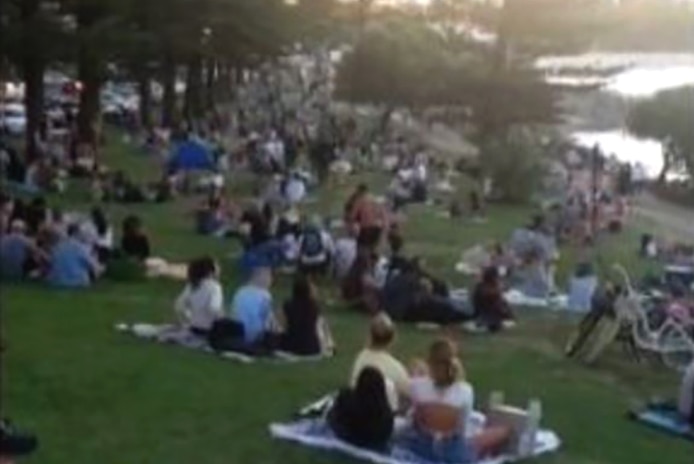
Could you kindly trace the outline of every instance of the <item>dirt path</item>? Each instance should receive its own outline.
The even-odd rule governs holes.
[[[659,199],[650,193],[645,193],[636,200],[633,210],[638,219],[658,233],[671,239],[689,242],[694,242],[694,209],[690,209],[669,203]]]

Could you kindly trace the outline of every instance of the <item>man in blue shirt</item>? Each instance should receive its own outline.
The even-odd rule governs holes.
[[[272,299],[269,289],[272,283],[272,276],[270,268],[256,268],[249,282],[237,290],[233,298],[231,306],[231,318],[241,324],[244,329],[244,341],[249,347],[261,343],[265,335],[269,330],[274,320],[273,316]]]
[[[51,252],[51,256],[50,269],[47,278],[49,283],[54,286],[68,288],[80,288],[87,287],[91,284],[92,278],[96,277],[100,272],[101,268],[96,259],[90,255],[86,245],[80,242],[77,237],[79,230],[78,225],[72,224],[68,228],[68,236],[60,240],[54,247]]]
[[[10,234],[0,236],[0,276],[4,279],[22,279],[26,274],[27,268],[27,264],[32,256],[41,257],[42,253],[38,249],[30,238],[26,234],[26,224],[20,220],[14,220],[10,228]]]

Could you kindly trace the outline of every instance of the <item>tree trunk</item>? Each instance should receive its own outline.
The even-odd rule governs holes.
[[[194,120],[201,116],[203,112],[202,97],[202,68],[203,64],[202,57],[196,53],[190,59],[188,63],[185,98],[184,101],[184,114],[187,120]]]
[[[216,81],[214,92],[214,97],[222,101],[227,102],[231,100],[231,74],[230,65],[225,62],[219,64],[219,72],[218,77]]]
[[[162,74],[163,91],[162,106],[162,116],[161,120],[162,126],[169,129],[174,128],[177,122],[176,104],[177,100],[176,89],[176,63],[170,53],[167,53],[164,59]]]
[[[148,132],[152,127],[152,103],[151,84],[150,71],[144,66],[142,66],[137,69],[137,81],[139,97],[139,104],[140,122],[141,128]]]
[[[204,100],[206,110],[212,110],[215,108],[216,94],[215,90],[218,79],[218,66],[217,61],[213,58],[207,59],[206,68]]]
[[[44,91],[43,77],[45,70],[45,64],[42,57],[30,54],[31,50],[26,50],[25,60],[23,64],[23,70],[25,86],[25,92],[24,101],[26,110],[27,122],[25,135],[26,139],[26,161],[29,163],[39,156],[36,141],[36,136],[40,131],[43,115]]]
[[[36,135],[39,131],[43,114],[43,103],[44,95],[43,78],[46,66],[45,58],[41,52],[37,34],[32,33],[33,25],[40,11],[40,0],[26,0],[21,3],[21,17],[23,28],[21,59],[22,75],[25,85],[25,92],[24,101],[26,110],[27,122],[25,135],[26,139],[26,162],[32,162],[38,155],[36,141]]]
[[[82,142],[92,144],[96,146],[98,142],[96,127],[99,116],[100,108],[100,97],[101,81],[97,71],[98,64],[89,58],[80,61],[79,70],[79,77],[82,84],[82,90],[80,94],[78,118],[77,117],[79,140]]]
[[[96,127],[100,111],[100,92],[102,83],[101,60],[102,51],[97,49],[92,41],[82,37],[78,53],[78,76],[82,86],[79,102],[79,108],[77,121],[79,140],[84,143],[92,144],[95,149],[98,142],[97,138]],[[78,8],[77,17],[78,29],[84,34],[90,34],[91,30],[100,18],[101,13],[99,9],[91,5],[87,5],[82,8]]]

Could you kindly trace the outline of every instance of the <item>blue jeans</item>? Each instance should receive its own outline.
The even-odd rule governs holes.
[[[420,457],[431,461],[449,464],[466,464],[475,462],[477,458],[474,448],[463,436],[458,434],[443,438],[436,438],[427,433],[412,429],[406,433],[405,439],[408,449]]]

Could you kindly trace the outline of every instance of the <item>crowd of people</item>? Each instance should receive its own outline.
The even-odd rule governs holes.
[[[395,340],[395,327],[387,315],[381,313],[373,317],[370,324],[368,344],[356,357],[347,387],[339,392],[327,416],[328,423],[338,437],[356,446],[381,451],[387,448],[395,436],[419,456],[432,462],[453,463],[468,463],[498,454],[505,450],[513,432],[508,424],[491,423],[481,430],[474,430],[471,418],[475,404],[474,390],[466,375],[455,344],[448,339],[438,339],[432,343],[425,360],[414,360],[409,370],[390,353]],[[403,427],[395,428],[395,417],[399,415],[405,415],[408,423]]]
[[[467,463],[506,451],[514,431],[509,424],[491,423],[481,430],[472,430],[471,417],[475,404],[474,389],[458,356],[459,348],[449,339],[434,340],[425,359],[406,368],[391,352],[396,336],[396,323],[433,323],[442,326],[464,325],[471,330],[493,333],[515,326],[515,316],[503,293],[509,283],[529,297],[545,298],[555,291],[554,274],[560,242],[573,239],[586,246],[595,238],[596,229],[616,230],[625,218],[626,204],[606,187],[600,192],[586,189],[585,180],[568,179],[568,184],[576,187],[564,200],[513,233],[507,244],[493,243],[474,259],[477,278],[470,292],[460,294],[428,267],[421,257],[409,254],[399,214],[407,204],[428,200],[432,163],[423,149],[408,150],[403,140],[397,143],[394,179],[385,199],[377,197],[367,184],[357,185],[338,220],[307,215],[303,209],[314,180],[295,166],[301,152],[324,159],[316,167],[347,161],[353,130],[338,125],[324,108],[330,85],[323,69],[312,76],[289,69],[259,71],[238,88],[237,105],[224,119],[215,114],[202,121],[190,121],[178,134],[146,134],[147,150],[163,152],[162,179],[145,188],[134,183],[125,173],[111,173],[95,163],[93,153],[82,156],[76,146],[71,169],[90,177],[96,202],[166,201],[187,190],[188,177],[168,164],[169,144],[193,139],[212,148],[217,173],[223,176],[204,187],[205,196],[195,215],[195,230],[200,234],[239,239],[243,251],[239,265],[245,282],[226,299],[218,262],[206,255],[188,262],[185,286],[173,304],[171,319],[176,326],[205,341],[214,350],[265,356],[280,351],[302,356],[330,355],[337,349],[317,283],[334,283],[348,308],[369,316],[368,345],[357,355],[345,387],[337,395],[326,419],[336,436],[354,445],[384,451],[396,436],[423,459],[445,463]],[[64,212],[37,196],[27,204],[20,196],[3,195],[0,199],[0,274],[3,280],[39,280],[59,288],[85,288],[123,264],[144,275],[153,249],[141,218],[132,214],[123,219],[119,239],[101,205],[85,214]],[[4,168],[33,193],[61,189],[54,159],[42,157],[22,175],[14,152],[5,149]],[[224,187],[224,177],[233,168],[247,167],[261,178],[265,189],[246,204],[230,202]],[[589,260],[582,260],[572,280],[573,305],[588,307],[596,284]],[[294,274],[290,296],[276,307],[273,273],[282,269]],[[684,378],[679,412],[694,422],[691,397],[694,379],[691,368]],[[482,217],[484,197],[474,190],[469,198],[471,216]],[[395,428],[395,417],[407,417],[405,429]],[[460,215],[461,206],[451,205],[451,216]],[[576,166],[577,178],[585,169]],[[222,140],[230,132],[232,142]]]
[[[115,242],[113,228],[102,209],[96,205],[88,214],[72,213],[68,214],[57,208],[51,208],[41,196],[26,204],[23,200],[4,195],[0,199],[0,271],[3,281],[18,281],[27,280],[44,281],[51,286],[63,288],[83,288],[91,286],[115,261],[131,261],[134,267],[145,269],[147,260],[151,254],[149,238],[139,217],[132,215],[123,220],[119,246]]]

